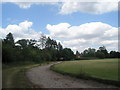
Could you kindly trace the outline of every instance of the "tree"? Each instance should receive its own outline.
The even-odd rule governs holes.
[[[108,56],[108,52],[105,46],[101,46],[103,47],[99,47],[100,52],[104,53],[106,59]]]
[[[120,58],[120,52],[117,52],[117,58]]]
[[[16,54],[14,49],[11,45],[7,44],[3,44],[2,49],[2,60],[4,63],[8,63],[12,62],[16,60]]]
[[[63,48],[61,44],[60,45],[60,41],[57,46],[58,51],[64,50],[63,49]]]
[[[49,36],[46,41],[45,46],[46,48],[50,48],[57,49],[57,44],[56,40],[52,40]]]
[[[119,58],[120,56],[120,52],[112,51],[110,51],[109,56],[111,58]]]
[[[41,48],[41,49],[45,48],[45,44],[47,39],[45,35],[43,34],[41,34],[41,36],[39,40]]]
[[[66,60],[71,60],[75,58],[74,52],[69,48],[64,48],[62,51],[62,55],[65,61]]]
[[[88,50],[87,49],[83,51],[83,56],[86,57],[88,56]]]
[[[80,58],[80,54],[77,50],[76,53],[76,58]]]
[[[12,33],[9,33],[3,41],[2,39],[2,55],[3,55],[2,59],[4,63],[7,63],[12,62],[16,60],[16,55],[15,50],[14,46],[15,47],[14,41],[14,37],[13,37]]]
[[[41,62],[44,61],[57,60],[59,59],[59,55],[58,57],[59,53],[57,53],[62,51],[62,49],[63,49],[61,44],[59,42],[58,46],[56,40],[54,40],[48,37],[47,40],[47,42],[44,36],[42,36],[41,40],[42,46],[42,50],[40,49],[39,48],[36,44],[37,44],[37,41],[35,40],[29,39],[31,40],[24,39],[18,40],[16,43],[17,46],[14,45],[14,39],[12,34],[10,32],[3,41],[2,39],[3,47],[2,46],[3,54],[3,61],[4,63],[8,63],[16,61],[22,61],[20,62],[27,61]],[[45,44],[47,48],[43,48],[45,47]]]
[[[57,44],[56,40],[52,40],[52,48],[57,49]]]
[[[87,48],[89,49],[84,50],[83,55],[86,57],[95,57],[95,55],[96,49],[92,48]]]
[[[96,58],[97,57],[102,59],[105,58],[105,54],[99,50],[97,50],[96,54]]]
[[[6,39],[4,39],[4,41],[7,45],[8,44],[12,46],[15,46],[14,41],[14,39],[12,33],[9,33],[6,37]]]
[[[45,44],[45,48],[51,48],[51,39],[52,38],[48,37]]]
[[[15,43],[21,44],[20,45],[22,49],[23,49],[27,47],[29,43],[29,40],[23,39],[19,40]]]
[[[60,41],[57,46],[57,54],[58,60],[62,60],[63,59],[62,54],[63,47],[62,46],[60,43]]]
[[[27,40],[27,44],[31,47],[35,47],[37,41],[35,40],[29,39],[31,40]]]

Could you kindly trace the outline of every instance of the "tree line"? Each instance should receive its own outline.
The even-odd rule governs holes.
[[[54,40],[49,37],[47,37],[43,34],[41,35],[39,40],[26,39],[22,39],[15,42],[14,39],[13,34],[11,33],[9,33],[4,40],[3,38],[2,41],[2,59],[3,63],[17,62],[22,61],[29,61],[38,62],[49,61],[66,60],[70,60],[74,59],[74,55],[73,51],[69,48],[63,48],[63,47],[60,42],[58,43]]]
[[[120,52],[114,51],[110,51],[109,53],[105,46],[101,46],[103,47],[99,47],[99,49],[97,50],[93,48],[90,48],[86,49],[81,53],[80,54],[77,50],[76,53],[76,55],[80,56],[79,55],[81,56],[76,58],[79,59],[81,57],[90,57],[88,58],[92,57],[101,58],[101,59],[106,58],[120,58]]]
[[[3,63],[18,62],[30,61],[37,62],[51,61],[68,60],[74,60],[75,58],[80,59],[82,57],[89,57],[106,58],[120,58],[120,52],[112,51],[111,50],[109,54],[107,50],[103,45],[103,47],[99,47],[99,49],[97,50],[93,48],[89,48],[85,50],[81,53],[80,54],[77,50],[76,54],[69,48],[63,48],[63,47],[60,42],[56,42],[58,41],[51,39],[50,37],[46,37],[43,33],[40,37],[39,40],[27,39],[22,39],[15,42],[12,32],[5,36],[7,37],[4,39],[2,39],[2,59]],[[78,57],[79,56],[81,57]]]

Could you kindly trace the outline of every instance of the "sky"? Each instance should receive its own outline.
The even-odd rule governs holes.
[[[75,2],[43,2],[38,2],[40,3],[32,2],[5,2],[1,4],[0,3],[0,7],[2,4],[2,16],[1,14],[2,20],[2,25],[0,25],[0,38],[5,38],[6,36],[9,32],[13,33],[15,40],[16,41],[20,39],[30,39],[30,38],[38,40],[40,37],[42,33],[56,40],[62,44],[65,47],[71,48],[74,52],[77,50],[80,52],[90,47],[90,48],[94,48],[99,49],[97,48],[104,45],[108,50],[108,51],[113,50],[118,50],[118,3],[116,2],[102,2],[98,1],[94,2],[77,2],[73,1]]]

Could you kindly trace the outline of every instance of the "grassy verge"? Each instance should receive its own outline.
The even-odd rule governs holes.
[[[56,65],[52,66],[51,69],[55,71],[60,73],[65,74],[79,78],[88,79],[93,79],[101,82],[105,82],[105,83],[118,85],[119,84],[118,75],[118,59],[106,59],[100,60],[102,59],[97,59],[95,60],[90,60],[74,61],[66,61]]]
[[[2,75],[2,88],[33,88],[34,86],[30,83],[32,82],[29,82],[28,78],[26,76],[26,71],[31,68],[38,66],[48,64],[53,62],[36,63],[30,62],[25,62],[23,63],[16,63],[12,64],[14,63],[7,65],[3,64]]]

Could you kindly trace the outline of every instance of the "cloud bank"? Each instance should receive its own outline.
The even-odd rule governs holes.
[[[59,13],[62,14],[70,14],[76,12],[80,12],[94,14],[101,14],[109,12],[116,11],[118,8],[118,3],[116,2],[100,2],[100,0],[96,2],[67,2],[63,3],[63,6],[62,4],[61,9]]]
[[[112,26],[105,23],[99,22],[92,22],[88,23],[82,24],[78,26],[73,26],[68,23],[61,23],[56,25],[52,25],[48,24],[46,27],[49,32],[50,32],[50,36],[53,38],[55,38],[59,40],[62,40],[62,42],[65,47],[69,47],[75,49],[73,50],[78,50],[80,51],[86,49],[84,48],[93,47],[98,47],[104,45],[108,48],[106,49],[112,50],[110,49],[115,50],[117,50],[118,42],[118,28],[114,27],[112,27]]]
[[[32,22],[25,20],[27,21],[22,22],[17,25],[16,24],[14,25],[9,25],[5,28],[0,28],[0,38],[5,38],[6,36],[9,32],[13,33],[15,40],[16,41],[20,39],[24,39],[22,38],[27,39],[32,39],[30,38],[34,39],[38,39],[40,37],[41,33],[42,32],[37,32],[31,28],[33,24]]]

